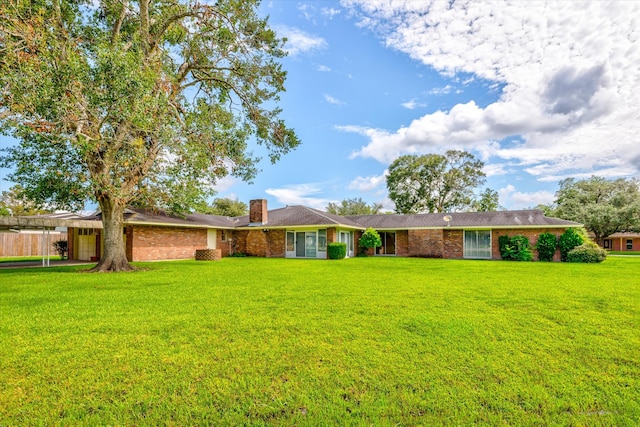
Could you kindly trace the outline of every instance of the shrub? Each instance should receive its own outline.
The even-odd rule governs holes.
[[[68,242],[65,240],[60,240],[53,243],[54,250],[60,255],[61,259],[63,259],[67,258],[68,250]]]
[[[503,259],[508,259],[514,261],[529,261],[533,260],[533,252],[531,249],[531,245],[529,245],[529,239],[521,235],[509,237],[509,243],[505,247],[507,258]]]
[[[509,255],[507,249],[508,244],[509,246],[509,240],[510,240],[509,236],[503,235],[498,238],[499,251],[502,259],[508,259]]]
[[[538,259],[541,261],[552,261],[558,246],[558,239],[554,234],[550,233],[543,233],[539,235],[536,245],[536,248],[538,252]]]
[[[566,263],[567,257],[569,252],[576,247],[581,245],[587,240],[585,235],[580,229],[574,228],[569,228],[560,236],[559,240],[559,244],[561,256],[561,260]]]
[[[367,249],[374,248],[381,246],[382,242],[380,237],[377,231],[370,227],[363,233],[359,240],[359,244],[362,249],[363,254]]]
[[[512,237],[503,236],[499,236],[499,248],[502,243],[502,247],[500,248],[501,256],[504,260],[523,261],[532,261],[533,255],[531,247],[528,238],[522,235],[517,235]],[[506,237],[506,239],[502,238]]]
[[[567,262],[578,263],[600,263],[606,259],[606,251],[594,243],[589,241],[577,246],[568,252],[567,257]]]
[[[346,243],[338,242],[331,242],[333,243],[328,243],[327,247],[328,259],[343,259],[346,257],[347,247]]]

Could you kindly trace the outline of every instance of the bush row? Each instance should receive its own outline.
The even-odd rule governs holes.
[[[538,252],[538,257],[540,261],[552,261],[555,253],[558,248],[560,249],[561,261],[566,262],[589,263],[598,263],[603,261],[606,257],[606,251],[590,240],[583,229],[573,228],[569,228],[561,235],[559,239],[552,233],[543,233],[539,235],[535,248]],[[499,236],[499,249],[502,259],[506,260],[521,261],[531,261],[533,258],[532,250],[527,237],[521,235],[513,236]]]

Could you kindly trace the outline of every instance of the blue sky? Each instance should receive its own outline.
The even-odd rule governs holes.
[[[640,105],[637,99],[640,77],[640,9],[635,2],[529,2],[344,0],[340,1],[275,1],[263,1],[261,13],[270,16],[270,23],[280,36],[287,37],[289,56],[282,61],[289,74],[280,104],[285,119],[301,138],[302,145],[273,165],[265,159],[252,185],[228,177],[217,184],[218,196],[245,200],[267,198],[270,208],[299,204],[324,209],[329,202],[356,197],[394,209],[386,190],[385,173],[389,163],[402,154],[442,153],[449,149],[466,149],[485,162],[486,186],[499,192],[501,205],[508,209],[522,209],[553,201],[559,180],[567,177],[584,178],[594,174],[611,178],[640,176]],[[7,189],[12,183],[0,182],[0,189]],[[0,136],[0,146],[10,143]],[[8,172],[0,169],[0,178]]]

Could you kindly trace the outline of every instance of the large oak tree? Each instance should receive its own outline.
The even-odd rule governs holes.
[[[556,193],[555,207],[550,213],[555,216],[566,219],[583,223],[586,229],[593,234],[596,241],[601,245],[606,237],[616,232],[637,230],[640,226],[640,182],[636,179],[622,179],[608,180],[603,177],[593,176],[587,179],[577,180],[570,178],[560,181],[559,189]]]
[[[126,206],[132,204],[183,211],[203,201],[218,178],[230,173],[249,181],[257,174],[257,159],[249,149],[253,141],[266,146],[272,162],[300,143],[294,132],[283,123],[277,103],[286,75],[277,59],[284,57],[283,43],[269,27],[267,20],[257,16],[258,0],[219,0],[210,4],[187,0],[3,0],[0,5],[0,130],[19,139],[19,145],[4,152],[1,165],[15,169],[10,178],[21,185],[29,198],[56,207],[79,208],[89,199],[98,203],[104,226],[104,252],[96,270],[129,270],[123,242],[123,213]]]
[[[484,163],[468,152],[456,150],[448,150],[444,154],[408,155],[401,156],[391,163],[386,180],[390,198],[395,204],[397,213],[408,214],[442,212],[472,208],[475,199],[474,189],[484,183],[485,174],[482,170]]]

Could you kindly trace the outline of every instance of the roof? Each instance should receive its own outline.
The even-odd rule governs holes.
[[[132,225],[136,224],[185,227],[210,228],[234,228],[236,225],[234,219],[230,217],[216,215],[198,214],[191,214],[177,215],[158,210],[156,211],[134,208],[127,208],[124,213],[124,224]],[[89,217],[83,218],[88,220],[101,221],[101,213],[97,213]]]
[[[190,228],[216,228],[220,229],[251,228],[320,227],[337,227],[351,229],[364,229],[370,227],[380,230],[387,230],[437,228],[528,228],[581,227],[579,223],[545,216],[541,210],[451,213],[404,214],[389,214],[341,216],[299,205],[295,205],[267,211],[267,222],[256,224],[250,223],[248,215],[233,218],[219,215],[195,214],[175,215],[164,212],[130,208],[125,210],[124,223],[130,225],[138,224],[143,225],[172,226]],[[48,216],[22,217],[0,217],[0,229],[29,228],[53,228],[58,226],[80,228],[102,228],[101,213],[75,219],[56,218]]]
[[[447,213],[411,214],[387,214],[350,216],[346,217],[364,227],[371,227],[375,229],[400,229],[423,228],[511,228],[516,227],[520,228],[535,227],[578,227],[583,225],[575,222],[545,216],[541,210],[522,210],[517,211],[473,212]]]
[[[632,232],[618,232],[610,235],[605,238],[640,238],[640,233]]]
[[[69,219],[53,218],[45,215],[43,216],[30,216],[22,217],[18,216],[0,217],[0,230],[40,229],[53,229],[57,227],[91,228],[102,228],[102,222],[93,220],[73,219]]]
[[[297,205],[271,210],[267,212],[267,221],[256,225],[250,223],[248,215],[236,218],[236,227],[276,227],[299,226],[338,226],[346,228],[363,229],[364,227],[348,218],[307,207],[305,206]]]

